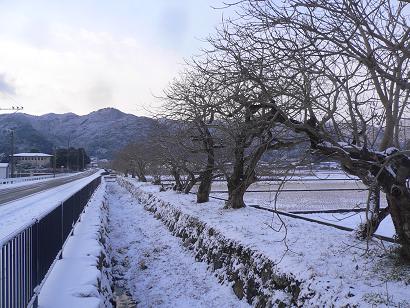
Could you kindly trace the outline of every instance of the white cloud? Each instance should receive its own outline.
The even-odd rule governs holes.
[[[48,38],[42,38],[42,45],[31,44],[26,40],[15,39],[4,37],[0,38],[0,72],[5,74],[13,80],[16,100],[24,106],[25,112],[33,114],[41,114],[49,112],[74,112],[84,114],[103,107],[112,106],[127,112],[142,114],[144,109],[154,105],[156,100],[151,93],[159,94],[177,72],[182,59],[172,52],[163,50],[159,47],[150,45],[134,37],[127,37],[119,38],[104,32],[97,33],[81,29],[76,29],[61,25],[52,25],[48,30]],[[2,101],[0,96],[0,107]]]
[[[8,80],[7,76],[4,74],[0,74],[0,93],[5,96],[10,96],[15,94],[15,89],[10,80]]]

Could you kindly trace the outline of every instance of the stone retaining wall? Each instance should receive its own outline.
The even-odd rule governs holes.
[[[291,306],[298,307],[302,306],[305,300],[314,296],[313,294],[301,296],[300,288],[301,282],[297,281],[291,273],[283,273],[279,271],[274,262],[263,254],[227,237],[196,217],[190,216],[171,204],[159,198],[152,193],[148,193],[136,187],[125,179],[119,178],[118,182],[140,201],[146,210],[152,212],[156,218],[162,220],[172,234],[181,238],[184,246],[192,252],[197,260],[207,262],[221,283],[231,284],[234,292],[239,299],[244,299],[255,307],[287,307]]]
[[[101,275],[102,279],[97,281],[98,289],[100,293],[104,303],[105,307],[110,307],[113,302],[112,280],[111,265],[111,248],[108,241],[108,229],[107,231],[108,223],[108,205],[104,199],[100,207],[101,210],[99,236],[99,242],[102,248],[98,259],[97,268],[101,271]]]

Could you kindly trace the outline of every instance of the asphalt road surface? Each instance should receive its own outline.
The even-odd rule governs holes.
[[[9,202],[23,198],[34,194],[39,192],[53,188],[70,182],[87,177],[91,175],[97,171],[88,171],[83,173],[67,177],[59,178],[51,180],[35,183],[28,185],[21,186],[10,188],[0,189],[0,206]]]

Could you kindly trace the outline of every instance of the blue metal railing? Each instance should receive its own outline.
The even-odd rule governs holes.
[[[75,224],[78,220],[85,206],[95,190],[101,182],[101,177],[98,177],[63,202],[57,207],[28,225],[15,232],[0,243],[0,308],[23,308],[29,306],[37,307],[37,298],[40,287],[49,270],[60,256],[64,244],[71,233]]]

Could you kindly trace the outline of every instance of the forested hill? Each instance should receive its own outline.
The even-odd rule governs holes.
[[[35,116],[22,113],[0,115],[0,153],[10,153],[11,146],[9,129],[15,130],[15,152],[25,152],[33,150],[44,152],[51,153],[53,146],[60,147],[67,147],[69,141],[72,147],[84,147],[89,155],[101,158],[111,158],[115,152],[130,142],[146,137],[154,130],[156,121],[150,118],[144,117],[139,117],[131,114],[127,114],[113,108],[106,108],[81,116],[72,113],[60,114],[51,113],[40,116]]]

